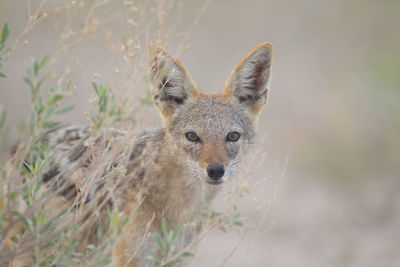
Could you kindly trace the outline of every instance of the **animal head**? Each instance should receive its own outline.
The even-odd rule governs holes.
[[[235,68],[228,79],[225,88],[219,92],[210,94],[199,91],[191,77],[180,62],[169,52],[160,46],[150,46],[151,62],[151,77],[153,84],[153,97],[163,119],[167,133],[172,139],[176,149],[187,156],[187,161],[194,176],[199,177],[211,184],[220,184],[233,173],[234,167],[239,161],[241,154],[246,151],[249,143],[254,135],[258,115],[267,102],[271,73],[272,47],[271,43],[264,43],[257,46],[246,55]]]

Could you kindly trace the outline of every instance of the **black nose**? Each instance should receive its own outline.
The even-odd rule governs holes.
[[[207,170],[208,176],[214,180],[217,180],[223,176],[225,172],[224,167],[223,165],[216,164],[212,164],[207,167]]]

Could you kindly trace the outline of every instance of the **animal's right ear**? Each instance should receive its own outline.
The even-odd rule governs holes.
[[[150,44],[149,49],[151,60],[150,64],[151,70],[151,78],[153,85],[153,91],[152,91],[155,103],[159,109],[164,118],[169,119],[174,113],[179,106],[184,104],[189,98],[198,96],[198,92],[195,85],[190,76],[180,62],[172,56],[172,54],[162,47]]]
[[[245,109],[249,110],[251,114],[258,115],[264,105],[266,104],[268,95],[269,86],[271,78],[271,64],[273,51],[271,43],[262,43],[249,52],[236,67],[233,72],[232,72],[224,90],[224,94],[229,97],[232,97],[238,101]]]

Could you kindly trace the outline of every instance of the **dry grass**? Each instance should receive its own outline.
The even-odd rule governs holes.
[[[97,89],[97,94],[89,93],[87,115],[90,128],[84,140],[88,145],[95,144],[90,151],[92,164],[84,170],[72,167],[61,174],[70,176],[82,184],[79,201],[83,201],[104,177],[103,171],[117,160],[121,164],[107,173],[107,180],[112,181],[123,174],[129,156],[125,147],[131,147],[135,134],[146,125],[148,118],[146,114],[151,99],[148,93],[148,74],[146,46],[150,43],[157,43],[166,46],[171,42],[179,44],[174,52],[178,54],[187,49],[191,34],[201,19],[201,15],[211,2],[207,0],[186,32],[177,32],[176,26],[185,7],[183,2],[163,1],[144,1],[137,3],[133,1],[64,1],[64,5],[41,1],[36,7],[28,0],[28,22],[16,39],[11,41],[4,55],[5,60],[12,57],[15,50],[30,43],[25,37],[35,26],[37,22],[52,23],[59,33],[59,43],[49,51],[49,59],[33,61],[27,76],[32,95],[31,109],[25,124],[20,126],[20,144],[1,166],[2,189],[0,193],[0,264],[5,264],[14,258],[29,257],[34,266],[76,266],[109,265],[111,248],[129,216],[114,209],[104,214],[103,206],[84,205],[74,208],[78,203],[71,204],[59,199],[48,187],[42,184],[43,174],[50,170],[56,162],[57,155],[41,142],[44,133],[59,120],[57,113],[70,110],[65,103],[78,96],[83,97],[81,87],[72,79],[80,70],[84,47],[94,45],[118,59],[112,68],[114,74],[93,73],[91,77],[86,77]],[[164,266],[176,263],[183,258],[195,256],[192,251],[203,238],[218,229],[229,231],[236,225],[242,225],[242,219],[236,206],[251,188],[269,182],[267,178],[261,179],[253,175],[267,155],[261,151],[257,151],[248,168],[239,170],[239,179],[231,183],[230,188],[224,192],[223,212],[216,212],[205,202],[203,213],[205,224],[204,231],[187,247],[175,252],[161,252],[154,260],[155,264]],[[253,217],[247,219],[235,249],[222,262],[222,267],[251,230],[262,231],[269,205],[273,199],[262,200],[252,199]],[[97,197],[106,196],[106,200],[113,197],[113,182],[109,182]],[[81,235],[90,230],[95,238],[83,240]],[[126,134],[117,138],[110,128],[122,130]],[[13,230],[20,225],[26,230],[22,234]],[[168,233],[178,233],[179,229],[166,229]],[[111,32],[119,24],[119,32]],[[108,219],[99,224],[99,217]],[[58,193],[69,185],[60,186]],[[279,183],[283,181],[284,175],[283,171]],[[43,107],[38,109],[40,103]]]

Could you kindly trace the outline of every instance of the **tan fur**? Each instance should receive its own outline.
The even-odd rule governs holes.
[[[94,196],[88,205],[99,205],[101,198],[95,196],[112,189],[113,206],[130,217],[112,250],[112,260],[115,266],[145,266],[148,262],[148,255],[158,248],[149,233],[160,232],[160,222],[164,218],[172,229],[179,225],[184,227],[174,245],[178,248],[184,248],[199,235],[202,229],[201,211],[202,199],[212,200],[220,189],[222,181],[231,178],[241,156],[245,152],[255,134],[257,116],[266,102],[266,98],[270,77],[270,65],[272,54],[272,45],[264,42],[252,50],[239,63],[229,77],[226,87],[221,92],[210,94],[200,92],[190,76],[183,66],[170,52],[159,46],[150,46],[154,100],[164,121],[164,127],[145,132],[136,138],[134,145],[125,149],[129,159],[126,163],[120,163],[127,171],[122,175],[115,175],[108,173],[102,190],[94,190]],[[86,130],[70,128],[59,129],[50,133],[46,137],[55,155],[54,163],[57,167],[53,172],[58,179],[67,179],[64,171],[57,168],[68,168],[74,172],[87,170],[89,176],[92,167],[84,164],[91,158],[90,146],[87,150],[83,145],[87,140]],[[76,198],[65,202],[71,203],[83,197],[75,193],[85,186],[86,181],[77,181],[71,178],[75,187],[64,193],[64,198]],[[235,142],[227,141],[227,134],[233,132],[241,134],[239,140]],[[90,231],[82,231],[82,239],[93,241],[90,235],[96,230],[94,225]],[[190,131],[200,138],[196,142],[188,140],[187,135]],[[65,154],[64,145],[72,143],[69,154]],[[105,212],[97,214],[99,222],[105,217]],[[61,194],[59,189],[55,194]]]

